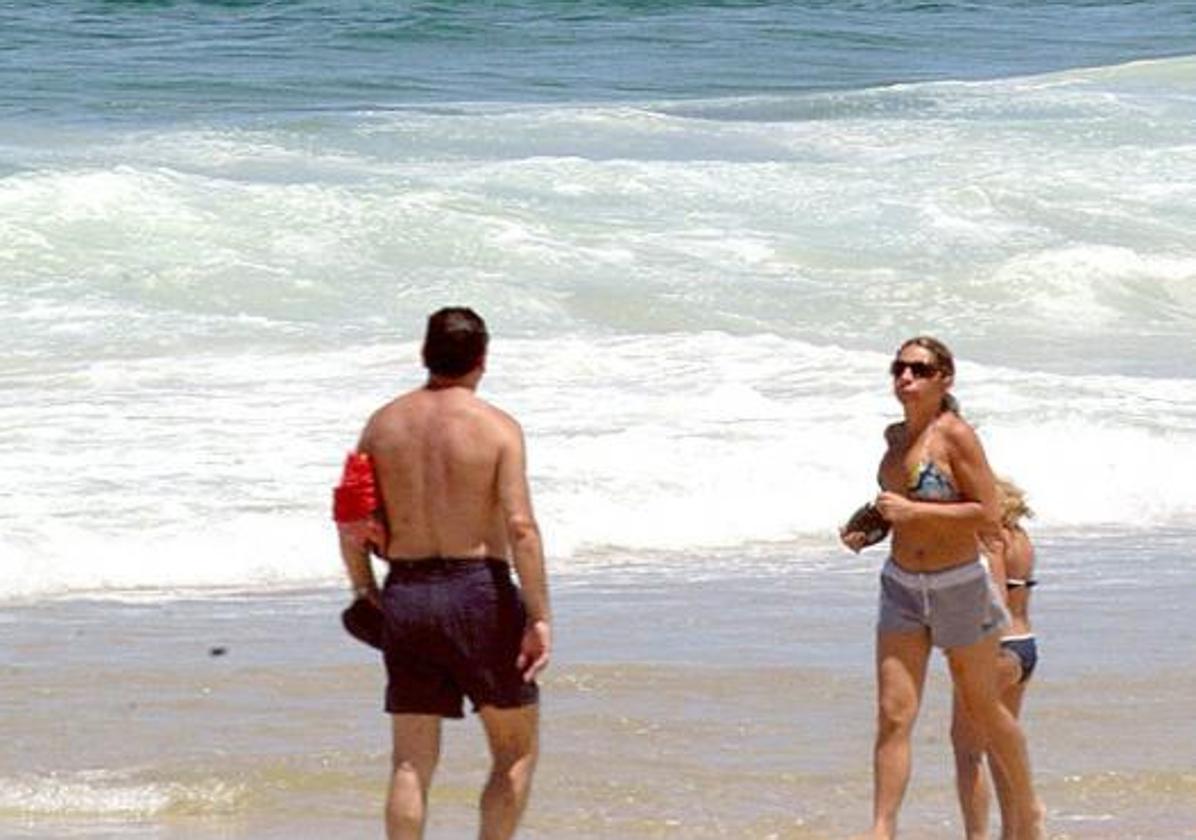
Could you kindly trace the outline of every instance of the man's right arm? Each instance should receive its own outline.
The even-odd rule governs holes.
[[[381,602],[378,587],[370,556],[370,545],[372,541],[386,541],[376,519],[372,516],[365,519],[337,523],[339,548],[352,592],[357,597],[365,597],[377,605]],[[360,437],[355,452],[368,454],[366,440],[371,424],[367,424]],[[379,546],[380,550],[385,551],[385,544]]]

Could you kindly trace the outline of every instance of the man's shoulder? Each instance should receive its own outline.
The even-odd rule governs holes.
[[[518,421],[511,414],[495,405],[475,395],[473,403],[476,410],[485,418],[486,422],[493,424],[495,428],[508,433],[521,433],[521,427]]]
[[[418,411],[417,402],[418,391],[414,390],[399,395],[387,402],[377,407],[369,416],[365,424],[362,435],[363,441],[368,441],[383,433],[405,425],[407,418],[413,416]]]
[[[520,425],[512,415],[473,393],[458,395],[448,403],[435,399],[424,389],[416,389],[398,396],[374,411],[366,425],[365,436],[370,437],[389,434],[403,430],[417,430],[430,424],[437,425],[454,419],[473,425],[480,431],[484,429],[503,436],[517,436],[523,434]]]
[[[375,409],[369,418],[367,425],[371,425],[401,416],[414,409],[417,399],[418,391],[410,391],[399,395]]]

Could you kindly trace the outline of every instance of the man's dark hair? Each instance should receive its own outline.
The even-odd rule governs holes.
[[[488,345],[488,334],[484,320],[471,309],[466,307],[445,307],[429,316],[423,350],[424,364],[432,374],[447,377],[460,377],[473,371],[482,361]]]

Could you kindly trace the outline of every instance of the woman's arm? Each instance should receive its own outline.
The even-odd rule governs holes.
[[[979,439],[970,425],[953,414],[940,420],[940,431],[944,438],[953,482],[962,499],[958,502],[926,502],[909,498],[901,493],[890,491],[882,492],[877,499],[877,507],[888,521],[896,524],[916,520],[936,520],[961,525],[970,525],[979,531],[996,527],[999,520],[999,508],[995,481]]]
[[[982,532],[979,536],[980,549],[988,561],[989,573],[994,585],[1006,601],[1007,559],[1007,554],[1011,547],[1010,535],[1003,527],[995,531]]]

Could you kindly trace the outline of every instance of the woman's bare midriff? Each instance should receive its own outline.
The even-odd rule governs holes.
[[[902,568],[911,572],[938,572],[974,561],[978,555],[974,530],[970,528],[964,529],[927,528],[913,524],[894,527],[891,548],[893,560]]]

